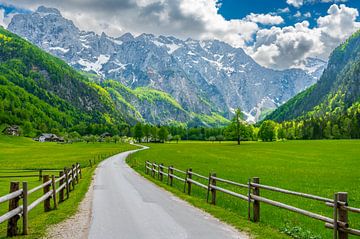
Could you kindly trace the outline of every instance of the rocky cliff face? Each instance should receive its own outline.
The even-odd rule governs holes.
[[[275,108],[285,102],[293,96],[316,82],[326,63],[315,59],[310,59],[303,69],[291,69],[283,71],[278,71],[262,67],[258,64],[240,48],[235,48],[225,43],[216,40],[200,41],[190,39],[182,40],[173,37],[157,36],[145,34],[135,37],[128,33],[118,38],[109,37],[105,34],[98,35],[93,32],[80,31],[72,22],[62,17],[59,10],[40,7],[35,13],[15,15],[8,29],[17,34],[24,37],[47,51],[63,59],[77,69],[96,74],[103,79],[113,79],[133,89],[140,87],[147,87],[168,93],[177,101],[184,110],[201,114],[210,115],[215,112],[227,118],[231,117],[235,108],[241,107],[249,121],[255,121],[262,117],[263,113]],[[150,115],[155,112],[148,110]]]

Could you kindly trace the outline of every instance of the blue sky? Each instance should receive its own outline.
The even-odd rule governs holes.
[[[280,0],[225,0],[221,1],[220,0],[221,6],[219,9],[219,13],[227,20],[234,19],[241,19],[245,17],[250,13],[255,13],[262,14],[273,13],[281,16],[285,19],[285,23],[281,25],[293,25],[301,20],[307,20],[310,22],[310,26],[316,25],[316,19],[320,16],[325,16],[330,6],[335,3],[340,4],[344,4],[349,7],[355,8],[360,10],[360,0],[349,0],[345,2],[335,1],[323,2],[319,0],[308,1],[302,6],[298,8],[286,3],[286,1]],[[278,9],[284,9],[289,8],[290,12],[284,13],[280,13]],[[311,17],[307,17],[303,16],[304,14],[309,12],[311,13]],[[302,13],[301,17],[293,17],[298,12]],[[357,18],[359,21],[360,17]]]
[[[137,35],[144,33],[173,36],[183,39],[191,38],[200,40],[217,39],[225,42],[235,47],[240,47],[257,62],[263,66],[276,69],[303,68],[308,58],[319,58],[326,61],[333,49],[347,39],[351,34],[360,29],[360,0],[100,0],[50,0],[0,0],[0,25],[7,25],[15,13],[27,13],[35,11],[40,6],[53,7],[59,9],[64,17],[73,21],[76,26],[83,30],[93,31],[99,34],[103,32],[111,36],[117,37],[127,32]]]

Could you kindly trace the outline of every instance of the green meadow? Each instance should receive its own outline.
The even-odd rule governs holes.
[[[264,184],[325,197],[332,199],[335,192],[348,192],[349,205],[360,208],[360,140],[320,140],[318,141],[286,141],[266,143],[260,142],[242,142],[240,146],[230,142],[217,143],[189,142],[158,144],[149,144],[150,149],[136,153],[128,159],[128,163],[139,172],[144,175],[144,168],[145,160],[170,165],[183,170],[190,168],[195,172],[208,176],[210,172],[216,172],[217,176],[223,178],[246,184],[248,179],[254,177],[260,177],[260,182]],[[324,223],[301,215],[261,203],[261,222],[257,225],[247,222],[247,202],[217,192],[217,205],[213,206],[206,203],[206,191],[194,185],[191,198],[183,193],[184,184],[177,180],[172,188],[154,178],[144,176],[174,193],[223,220],[245,231],[250,231],[259,238],[286,238],[285,234],[298,238],[332,238],[332,231],[324,227]],[[262,189],[261,195],[269,198],[327,216],[332,218],[332,209],[319,202],[288,195],[266,191]],[[350,227],[360,229],[360,215],[349,213]],[[241,193],[246,194],[247,190],[230,187],[225,184],[218,183],[219,186]],[[199,179],[203,184],[208,182]]]
[[[70,198],[63,203],[59,204],[58,209],[45,213],[43,211],[43,205],[41,204],[29,213],[29,235],[25,238],[40,238],[44,235],[48,226],[59,222],[67,218],[75,213],[79,204],[87,191],[90,184],[95,167],[90,167],[89,160],[96,159],[96,163],[100,163],[99,155],[107,156],[137,148],[129,144],[111,143],[78,143],[68,144],[46,143],[39,143],[27,138],[19,137],[0,136],[0,196],[6,195],[9,191],[9,183],[12,181],[19,181],[21,186],[21,181],[27,181],[30,189],[42,183],[39,179],[38,172],[27,171],[41,168],[44,169],[43,175],[57,175],[66,166],[68,167],[77,162],[83,167],[83,177],[75,187],[75,190],[70,193]],[[6,229],[7,223],[0,224],[0,238],[6,237]],[[6,212],[8,207],[7,202],[0,205],[0,216]],[[30,197],[30,202],[42,195],[41,190]],[[34,175],[34,177],[25,178],[15,177],[19,175]],[[21,218],[18,224],[21,232]]]

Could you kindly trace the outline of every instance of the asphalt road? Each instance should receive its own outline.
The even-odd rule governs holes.
[[[98,168],[95,179],[91,223],[89,233],[89,238],[105,239],[109,238],[130,239],[181,239],[188,238],[199,239],[204,238],[208,239],[249,238],[245,235],[241,234],[230,227],[224,224],[207,214],[193,207],[164,190],[143,178],[134,171],[125,163],[125,159],[130,152],[125,152],[112,157],[104,161]]]

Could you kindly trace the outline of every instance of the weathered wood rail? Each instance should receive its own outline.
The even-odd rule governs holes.
[[[53,201],[53,208],[57,209],[58,203],[62,203],[65,199],[65,191],[66,193],[66,198],[69,198],[69,192],[75,189],[75,185],[79,183],[79,179],[82,178],[82,169],[79,163],[76,163],[60,172],[58,177],[46,175],[42,175],[43,183],[31,189],[28,189],[28,182],[22,182],[22,189],[19,182],[10,182],[10,193],[4,196],[0,197],[0,204],[2,203],[9,202],[9,208],[8,212],[0,216],[0,224],[8,221],[7,232],[8,237],[19,235],[18,221],[22,217],[22,235],[28,235],[28,213],[43,202],[45,212],[51,211],[51,201]],[[31,202],[29,200],[29,196],[38,191],[43,189],[43,195]]]
[[[256,222],[260,222],[260,203],[264,203],[276,207],[300,214],[325,223],[325,228],[333,229],[333,239],[347,239],[350,234],[360,236],[360,229],[350,228],[348,221],[348,213],[360,213],[360,209],[348,206],[348,194],[344,192],[335,193],[333,199],[318,196],[289,190],[267,185],[260,184],[260,179],[256,177],[246,183],[240,183],[218,177],[213,173],[209,173],[209,177],[193,172],[191,168],[185,171],[175,168],[172,166],[166,167],[162,164],[151,163],[148,161],[145,162],[145,174],[151,174],[155,178],[157,173],[158,180],[163,181],[163,176],[167,176],[167,184],[173,186],[174,179],[184,183],[184,193],[191,195],[192,184],[207,191],[206,198],[208,203],[211,196],[211,204],[216,204],[216,194],[219,192],[229,195],[247,202],[248,208],[248,219]],[[322,202],[326,206],[333,208],[333,213],[332,217],[325,216],[306,210],[273,200],[260,195],[260,190],[265,190],[299,197]],[[219,183],[248,190],[246,195],[218,186]],[[196,180],[196,178],[206,181],[207,185]],[[163,172],[167,168],[167,173]]]

